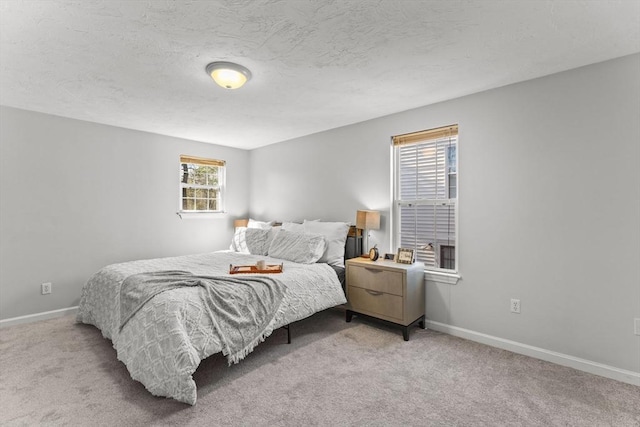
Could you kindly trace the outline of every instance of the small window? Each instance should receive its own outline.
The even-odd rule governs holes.
[[[181,212],[223,212],[223,199],[225,175],[225,162],[221,160],[193,157],[184,155],[180,157],[180,171],[179,175],[180,183],[180,206],[179,208]]]

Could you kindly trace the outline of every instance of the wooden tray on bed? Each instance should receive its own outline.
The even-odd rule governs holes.
[[[283,269],[283,264],[277,265],[266,265],[266,269],[258,269],[256,265],[234,266],[231,263],[229,274],[265,274],[282,273]]]

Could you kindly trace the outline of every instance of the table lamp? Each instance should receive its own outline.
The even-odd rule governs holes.
[[[366,249],[365,253],[369,254],[368,253],[369,249],[369,230],[376,230],[380,229],[380,214],[378,211],[362,210],[358,210],[356,217],[356,228],[365,230],[366,240]]]

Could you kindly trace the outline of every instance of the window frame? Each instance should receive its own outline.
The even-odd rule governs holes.
[[[441,204],[455,204],[454,221],[454,247],[455,265],[453,269],[440,268],[441,262],[437,262],[437,267],[425,265],[426,278],[455,285],[460,278],[459,271],[459,214],[460,210],[459,191],[459,159],[460,155],[458,125],[456,124],[424,131],[413,132],[403,135],[391,137],[391,179],[392,183],[391,194],[391,245],[394,252],[400,245],[400,230],[401,220],[400,210],[402,206],[412,205],[410,201],[400,199],[400,188],[401,184],[400,173],[400,146],[407,144],[420,144],[412,136],[424,133],[426,136],[432,133],[436,135],[441,134],[448,128],[455,129],[456,146],[455,165],[456,187],[456,198],[439,199]],[[450,196],[450,174],[448,170],[449,158],[445,150],[445,195]],[[438,205],[437,199],[412,199],[414,204],[421,205]],[[433,243],[436,259],[440,258],[441,244],[435,240]],[[417,139],[424,141],[445,139],[445,136],[436,136],[432,138],[426,137]],[[395,138],[402,138],[407,136],[409,142],[397,143]]]
[[[179,159],[178,168],[180,172],[180,176],[178,186],[178,215],[182,217],[182,215],[191,215],[218,214],[225,213],[226,187],[226,161],[217,159],[198,157],[187,155],[180,155]],[[183,209],[183,188],[218,190],[218,210],[187,210]],[[184,183],[182,178],[183,174],[183,169],[182,165],[185,163],[218,168],[218,185],[194,184]]]

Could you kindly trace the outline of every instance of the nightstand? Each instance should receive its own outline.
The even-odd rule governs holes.
[[[425,329],[425,302],[424,263],[402,264],[387,260],[372,261],[365,258],[354,258],[346,261],[346,279],[348,303],[346,313],[346,321],[350,322],[354,314],[377,319],[389,325],[401,327],[405,341],[409,340],[409,327],[418,324],[421,328]]]

